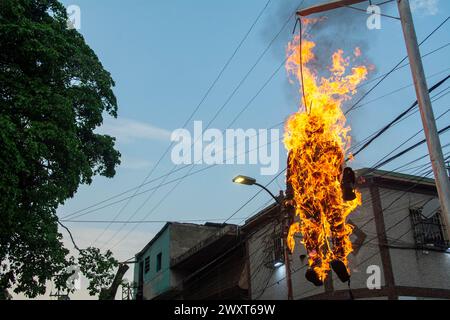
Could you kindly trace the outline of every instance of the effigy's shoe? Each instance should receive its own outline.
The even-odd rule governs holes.
[[[323,283],[318,276],[318,274],[312,269],[308,269],[305,274],[305,278],[316,286],[322,286],[323,284]]]
[[[337,275],[342,282],[346,282],[349,281],[350,277],[350,276],[347,269],[345,265],[342,261],[338,260],[334,260],[331,262],[331,266],[333,270]]]

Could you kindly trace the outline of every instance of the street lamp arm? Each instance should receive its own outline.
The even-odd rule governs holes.
[[[263,185],[260,184],[256,182],[253,184],[256,185],[260,187],[266,191],[266,192],[270,194],[271,197],[275,200],[277,204],[281,205],[281,203],[279,199],[267,188]]]

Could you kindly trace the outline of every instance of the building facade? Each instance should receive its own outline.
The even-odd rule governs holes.
[[[358,170],[358,189],[362,194],[363,204],[349,216],[349,222],[354,227],[352,237],[353,251],[349,257],[349,266],[351,273],[351,283],[342,283],[331,270],[323,286],[316,287],[304,277],[309,264],[307,253],[301,242],[301,236],[297,236],[294,253],[288,255],[290,266],[293,299],[450,299],[450,250],[440,218],[440,210],[434,180],[384,171]],[[136,255],[135,281],[138,285],[137,299],[251,299],[288,300],[287,277],[284,254],[283,231],[284,220],[278,204],[274,203],[247,220],[243,226],[208,223],[204,225],[169,223]]]
[[[298,238],[296,248],[290,258],[293,293],[293,299],[450,299],[450,257],[448,243],[439,217],[439,204],[433,180],[381,171],[359,170],[360,182],[358,187],[363,197],[363,205],[350,215],[350,223],[354,225],[352,240],[354,251],[349,257],[349,265],[351,272],[351,283],[341,283],[335,274],[331,271],[323,286],[317,287],[305,279],[305,272],[308,267],[306,251]],[[246,223],[247,233],[251,228],[255,232],[247,239],[250,265],[251,299],[287,299],[286,266],[275,267],[276,257],[283,251],[277,247],[277,239],[281,233],[281,223],[276,219],[263,218],[269,216],[279,216],[279,206],[273,206],[264,210]]]
[[[240,299],[248,297],[245,263],[246,258],[245,243],[240,235],[240,230],[236,225],[207,223],[202,225],[171,222],[166,224],[158,233],[136,256],[136,260],[134,276],[134,281],[137,285],[136,299],[140,300],[161,299]]]

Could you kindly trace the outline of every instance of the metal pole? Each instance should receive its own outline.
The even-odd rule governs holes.
[[[279,199],[266,187],[263,185],[256,182],[255,181],[254,185],[258,186],[264,190],[274,199],[277,204],[281,205],[281,203]]]
[[[418,44],[410,7],[409,0],[397,0],[405,40],[411,69],[421,116],[432,166],[434,173],[441,209],[441,216],[446,228],[447,240],[450,240],[450,183],[447,174],[443,155],[431,103]]]
[[[286,276],[287,296],[288,300],[293,300],[294,296],[292,288],[291,261],[289,258],[290,252],[287,243],[287,239],[289,231],[291,220],[291,215],[290,208],[286,204],[286,198],[287,194],[280,193],[280,198],[281,198],[280,202],[281,224],[281,235],[283,239],[284,257],[284,266],[286,270]]]

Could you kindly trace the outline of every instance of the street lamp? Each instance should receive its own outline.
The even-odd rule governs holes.
[[[286,277],[287,286],[288,290],[287,295],[288,300],[292,300],[293,298],[292,284],[291,275],[289,255],[289,252],[287,244],[287,233],[289,220],[287,215],[285,215],[284,220],[284,233],[282,239],[284,246],[284,256],[277,256],[272,263],[274,268],[279,268],[285,265],[286,271]],[[268,193],[269,193],[279,206],[282,213],[283,211],[283,205],[281,201],[269,190],[263,185],[257,183],[256,179],[242,175],[238,175],[232,180],[234,183],[246,185],[256,185],[263,189]]]
[[[246,185],[254,185],[258,186],[263,189],[268,193],[270,194],[272,198],[276,201],[277,204],[281,205],[281,203],[279,199],[268,189],[265,186],[258,183],[257,183],[256,179],[247,176],[239,175],[232,179],[234,183]]]

